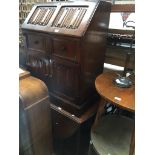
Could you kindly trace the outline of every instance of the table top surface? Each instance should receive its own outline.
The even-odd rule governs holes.
[[[27,71],[22,68],[19,68],[19,80],[23,79],[29,76],[30,76],[30,72]]]
[[[113,104],[114,104],[124,109],[134,112],[135,110],[135,85],[130,86],[132,87],[126,88],[121,88],[115,85],[113,81],[118,76],[116,72],[106,72],[101,74],[96,78],[95,82],[95,86],[97,91],[101,96],[102,97]]]

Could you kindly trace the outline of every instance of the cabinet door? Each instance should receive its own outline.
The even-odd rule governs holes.
[[[52,79],[53,83],[53,93],[54,93],[59,96],[63,98],[73,102],[77,100],[79,98],[79,94],[80,76],[80,68],[79,64],[76,64],[69,61],[63,60],[57,60],[55,59],[53,63],[53,75]]]

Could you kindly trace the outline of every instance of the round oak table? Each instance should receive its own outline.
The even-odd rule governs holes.
[[[95,86],[97,91],[100,95],[100,96],[106,100],[111,102],[111,103],[116,105],[120,107],[129,111],[135,112],[135,87],[133,84],[131,87],[127,88],[121,88],[117,86],[114,82],[114,80],[118,75],[117,76],[116,72],[107,72],[98,76],[95,81]]]
[[[116,72],[106,72],[101,74],[96,78],[95,82],[95,86],[98,93],[100,94],[101,98],[97,112],[97,113],[91,132],[91,141],[94,149],[97,155],[129,155],[133,155],[134,153],[134,145],[135,140],[134,135],[134,121],[129,118],[122,116],[118,115],[108,116],[101,117],[105,110],[104,107],[107,102],[107,101],[123,109],[133,112],[135,111],[135,87],[133,84],[131,87],[127,88],[121,88],[117,86],[114,82],[114,79],[118,76]]]

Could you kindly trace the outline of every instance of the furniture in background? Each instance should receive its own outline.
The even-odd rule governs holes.
[[[30,75],[30,73],[21,69],[20,68],[19,87],[19,149],[20,155],[51,155],[53,150],[52,145],[52,132],[51,128],[52,122],[51,124],[50,104],[49,99],[48,90],[45,84],[40,80]]]
[[[130,61],[128,64],[127,69],[132,70],[134,70],[135,64],[135,29],[133,29],[128,23],[128,27],[123,27],[123,24],[124,22],[129,23],[131,19],[134,23],[135,21],[135,5],[133,4],[114,4],[116,5],[112,5],[111,9],[109,27],[108,32],[107,43],[107,47],[105,55],[105,67],[106,67],[104,71],[107,70],[108,72],[109,68],[109,64],[116,65],[116,68],[115,66],[111,66],[117,69],[118,68],[117,66],[121,67],[125,67],[125,63],[127,53],[131,53]],[[117,25],[116,23],[117,20]]]
[[[98,111],[92,128],[91,135],[91,143],[89,153],[89,155],[133,155],[134,153],[134,119],[129,118],[118,114],[108,115],[103,116],[105,110],[104,107],[107,101],[121,108],[134,113],[135,109],[135,90],[134,83],[131,87],[127,88],[121,88],[115,85],[114,80],[117,76],[116,72],[107,72],[100,75],[96,78],[95,84],[97,92],[101,95],[101,99],[99,103]]]

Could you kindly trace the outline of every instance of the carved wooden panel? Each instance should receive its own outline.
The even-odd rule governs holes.
[[[61,28],[73,29],[77,29],[79,26],[87,10],[88,6],[78,7],[80,6],[76,7],[75,6],[73,7],[62,7],[60,10],[58,15],[55,20],[53,24],[53,26]]]
[[[56,7],[37,7],[29,20],[28,23],[29,24],[38,25],[36,24],[44,26],[48,24],[52,16],[55,11]]]
[[[79,87],[80,81],[79,77],[80,73],[80,67],[79,65],[74,63],[68,62],[67,61],[64,63],[60,60],[59,59],[55,59],[53,65],[53,92],[62,97],[71,101],[75,101],[79,96]]]
[[[49,58],[45,55],[41,54],[43,53],[33,52],[32,51],[28,54],[27,55],[27,61],[26,63],[29,70],[33,73],[39,76],[40,78],[40,76],[47,77],[51,77],[52,75],[52,66],[51,68],[53,61],[53,60]]]

